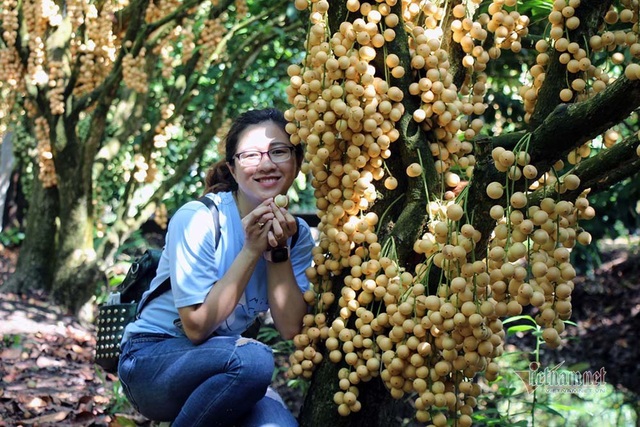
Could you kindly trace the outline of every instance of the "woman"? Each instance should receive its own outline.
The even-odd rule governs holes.
[[[286,193],[299,172],[302,159],[301,147],[291,145],[285,129],[286,122],[279,110],[249,110],[235,121],[226,138],[226,159],[213,166],[207,175],[207,196],[215,200],[219,213],[219,228],[214,226],[212,213],[203,203],[192,201],[180,208],[170,220],[164,249],[151,290],[170,276],[171,289],[145,306],[138,320],[128,326],[123,337],[119,374],[126,395],[139,412],[152,420],[171,421],[173,426],[296,426],[297,422],[274,390],[268,389],[274,368],[273,355],[269,347],[257,341],[239,336],[254,322],[259,313],[270,309],[276,328],[286,340],[298,333],[307,307],[301,294],[309,287],[304,271],[311,263],[312,238],[308,225],[301,220],[296,243],[289,256],[287,246],[298,227],[295,219],[286,209],[275,206],[274,197]],[[216,244],[215,235],[219,229],[220,237]]]

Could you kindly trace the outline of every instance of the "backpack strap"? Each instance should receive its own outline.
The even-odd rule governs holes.
[[[204,196],[196,200],[207,206],[211,212],[213,219],[215,230],[215,248],[218,245],[220,238],[219,212],[217,206],[213,200],[205,196]],[[139,315],[145,305],[169,290],[171,287],[170,278],[165,279],[158,287],[153,290],[145,300],[141,301],[137,311]]]
[[[297,228],[296,232],[292,237],[291,244],[291,248],[289,249],[293,249],[299,237],[299,233],[300,223],[299,218],[296,216],[294,216],[295,218]]]
[[[215,247],[217,248],[221,235],[219,219],[219,212],[217,206],[214,201],[210,197],[203,196],[197,200],[204,204],[210,209],[213,219],[215,230]]]

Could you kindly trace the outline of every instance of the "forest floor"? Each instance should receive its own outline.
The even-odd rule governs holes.
[[[0,367],[0,426],[152,426],[151,422],[133,411],[117,389],[117,377],[103,372],[92,363],[95,342],[93,326],[81,324],[78,320],[50,302],[45,294],[17,295],[3,292],[2,283],[13,272],[18,253],[16,249],[0,248]],[[560,349],[545,353],[545,358],[589,366],[590,371],[605,367],[608,382],[636,397],[640,394],[640,333],[640,256],[638,245],[624,246],[606,250],[599,268],[588,275],[578,277],[572,298],[574,307],[572,319],[578,326],[566,328],[567,339]],[[300,410],[302,395],[299,390],[287,387],[283,372],[288,361],[285,354],[277,356],[278,373],[273,385],[282,394],[294,413]],[[521,340],[522,345],[528,345],[526,338]]]

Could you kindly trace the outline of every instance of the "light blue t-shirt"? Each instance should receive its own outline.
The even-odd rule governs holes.
[[[164,249],[158,265],[157,274],[143,299],[167,278],[171,276],[171,289],[147,304],[136,321],[126,326],[122,344],[134,333],[163,333],[175,336],[184,334],[174,322],[179,320],[178,308],[202,303],[211,289],[230,267],[244,245],[244,233],[239,212],[231,192],[206,195],[214,200],[219,210],[220,238],[216,247],[214,221],[210,209],[199,201],[191,201],[180,208],[170,220]],[[258,262],[243,295],[234,311],[215,331],[220,335],[237,335],[246,330],[255,320],[258,314],[268,310],[267,280],[267,261],[261,258]],[[299,287],[302,293],[310,287],[305,271],[311,264],[314,241],[307,223],[299,218],[298,224],[299,234],[298,240],[290,252],[291,263]]]

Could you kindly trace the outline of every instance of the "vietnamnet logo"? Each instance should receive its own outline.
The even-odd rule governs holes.
[[[539,388],[548,393],[572,393],[576,394],[588,392],[605,392],[605,378],[606,372],[604,368],[594,371],[572,371],[560,369],[564,363],[564,361],[553,367],[549,367],[542,369],[539,363],[535,362],[530,363],[528,371],[515,371],[524,384],[528,392],[531,393]]]

